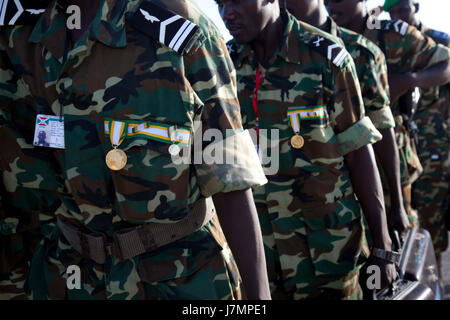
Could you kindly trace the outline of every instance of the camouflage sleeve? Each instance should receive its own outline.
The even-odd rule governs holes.
[[[450,49],[438,44],[431,38],[426,36],[413,26],[409,26],[404,37],[393,29],[389,34],[390,40],[386,42],[386,47],[389,52],[391,52],[388,58],[391,66],[393,66],[393,72],[400,73],[422,70],[436,64],[450,59]]]
[[[203,105],[202,112],[202,132],[220,132],[225,139],[218,139],[203,149],[203,152],[214,149],[216,153],[222,153],[222,161],[204,161],[200,164],[195,164],[198,182],[203,195],[208,196],[221,192],[227,192],[246,189],[253,186],[265,184],[267,181],[248,132],[243,132],[239,104],[237,96],[236,73],[228,53],[226,45],[222,38],[209,36],[205,41],[202,46],[193,53],[185,56],[186,75],[193,89]],[[195,138],[200,137],[196,133]]]
[[[379,141],[382,137],[369,118],[365,116],[364,107],[359,83],[354,63],[352,58],[349,55],[339,69],[332,65],[334,75],[333,84],[331,88],[332,95],[331,100],[333,104],[330,114],[330,118],[334,131],[337,135],[337,139],[341,153],[345,155],[366,145]]]
[[[27,86],[23,81],[17,80],[18,76],[6,50],[4,42],[0,41],[0,142],[0,163],[1,175],[5,188],[7,192],[15,192],[20,187],[43,190],[59,191],[63,191],[63,184],[61,175],[56,173],[53,163],[53,155],[45,152],[33,146],[34,128],[36,113],[30,101],[31,95]]]
[[[395,128],[395,123],[390,106],[390,100],[388,78],[387,65],[384,54],[380,51],[379,56],[370,56],[369,60],[365,65],[366,73],[360,80],[363,99],[366,113],[376,128],[378,129]]]

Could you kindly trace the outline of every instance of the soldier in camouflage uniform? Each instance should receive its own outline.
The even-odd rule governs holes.
[[[279,170],[273,175],[267,175],[268,185],[253,188],[264,240],[269,278],[273,299],[329,298],[334,299],[361,299],[358,278],[364,233],[362,225],[361,209],[353,190],[353,183],[373,231],[377,234],[376,245],[389,251],[391,243],[387,230],[381,187],[371,144],[381,139],[381,135],[365,115],[354,63],[338,39],[296,19],[285,10],[280,10],[278,1],[259,1],[239,2],[222,0],[218,2],[221,15],[235,40],[228,45],[237,71],[239,99],[245,128],[256,128],[256,146],[265,162],[265,155],[275,151],[273,146],[279,146],[280,153]],[[393,280],[395,270],[391,264],[371,256],[371,263],[381,266],[384,286]],[[268,130],[268,146],[259,143],[263,138],[262,130]],[[271,131],[279,132],[279,139]]]
[[[398,151],[394,132],[395,122],[390,108],[389,91],[386,60],[383,53],[374,43],[361,35],[344,28],[337,26],[333,19],[327,16],[323,0],[287,0],[286,4],[289,11],[299,19],[321,29],[342,40],[346,49],[354,60],[363,98],[365,110],[368,116],[384,138],[373,145],[375,153],[384,171],[388,172],[387,176],[394,204],[388,215],[388,225],[402,232],[408,227],[408,220],[403,203],[400,179]]]
[[[426,87],[448,83],[447,79],[450,75],[449,63],[450,51],[446,48],[421,34],[416,28],[402,21],[379,21],[368,15],[365,1],[355,0],[346,0],[340,1],[326,0],[327,8],[331,16],[339,25],[361,34],[378,45],[385,54],[388,66],[392,108],[396,124],[395,132],[400,156],[401,181],[406,209],[412,224],[417,224],[417,214],[411,205],[411,185],[419,176],[423,170],[417,155],[416,147],[406,128],[407,125],[405,119],[400,113],[397,99],[406,92],[416,87]],[[433,83],[427,82],[431,78]]]
[[[13,142],[17,131],[24,139],[15,139],[14,150],[0,153],[7,172],[5,184],[18,187],[33,187],[39,190],[56,187],[61,204],[54,209],[58,224],[38,247],[33,257],[28,282],[33,299],[229,299],[242,297],[242,287],[230,247],[237,262],[247,298],[270,299],[262,241],[250,187],[264,184],[266,180],[248,132],[242,130],[234,70],[224,42],[212,22],[205,18],[191,1],[129,0],[78,1],[84,12],[81,30],[67,30],[66,1],[53,0],[34,24],[3,27],[0,39],[3,62],[0,72],[2,112],[6,122],[0,128]],[[209,128],[227,132],[226,140],[238,161],[232,163],[176,162],[178,155],[198,154],[193,138]],[[45,127],[54,119],[55,148],[33,146],[32,127]],[[46,174],[33,181],[27,170],[33,164],[28,155],[44,162],[54,171],[53,179],[46,180]],[[72,265],[80,267],[81,289],[67,289],[67,268]],[[223,232],[217,220],[219,216]]]
[[[446,250],[448,243],[448,234],[445,225],[445,201],[449,191],[450,170],[448,157],[450,149],[450,127],[449,123],[450,95],[449,85],[422,89],[421,96],[414,119],[419,129],[418,135],[419,139],[418,156],[424,168],[424,172],[413,186],[413,201],[418,211],[421,226],[430,231],[438,263],[440,264],[440,253]],[[416,0],[398,0],[390,3],[386,2],[385,7],[389,12],[392,19],[400,19],[414,26],[425,35],[432,38],[436,42],[450,48],[450,38],[447,34],[425,27],[418,18],[419,4]]]

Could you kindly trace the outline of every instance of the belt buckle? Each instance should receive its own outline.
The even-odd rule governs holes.
[[[103,246],[105,257],[105,261],[109,259],[114,257],[119,259],[121,260],[120,250],[119,250],[115,239],[115,237],[113,241],[109,241],[107,237],[104,233],[100,234],[103,240]]]

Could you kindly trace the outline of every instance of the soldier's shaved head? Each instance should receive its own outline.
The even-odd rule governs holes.
[[[354,30],[360,29],[354,26],[351,28],[349,27],[356,22],[359,22],[367,16],[367,12],[365,0],[324,0],[325,4],[331,17],[335,20],[338,25],[349,28]]]
[[[323,0],[286,0],[287,7],[288,11],[292,14],[298,19],[308,23],[321,29],[325,27],[327,23],[327,13],[325,9],[324,2]]]
[[[399,0],[398,3],[389,8],[389,12],[392,20],[402,20],[412,25],[417,26],[420,24],[417,14],[419,10],[419,4],[417,0]]]
[[[279,18],[280,14],[280,0],[262,0],[246,1],[216,0],[222,18],[226,26],[235,39],[239,43],[248,43],[256,40],[271,23]]]

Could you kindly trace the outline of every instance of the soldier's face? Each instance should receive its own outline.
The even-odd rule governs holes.
[[[321,0],[286,0],[286,6],[289,12],[294,15],[297,19],[301,20],[304,19],[312,14],[317,10],[318,10],[320,3]]]
[[[344,26],[348,25],[351,21],[363,13],[365,2],[361,0],[325,0],[325,4],[330,15],[336,22],[339,26]]]
[[[251,42],[259,36],[269,22],[271,15],[271,8],[268,4],[279,0],[216,0],[221,16],[224,21],[227,28],[238,44],[245,44]]]
[[[416,7],[413,2],[414,1],[406,0],[402,0],[396,5],[389,9],[389,12],[392,20],[398,20],[400,19],[408,23],[413,25],[414,23],[414,17],[416,13]]]

